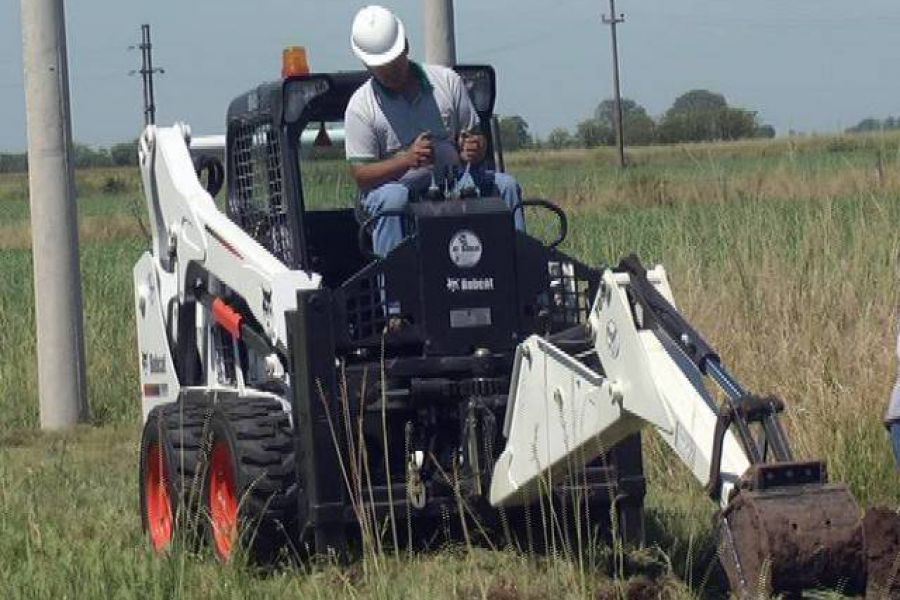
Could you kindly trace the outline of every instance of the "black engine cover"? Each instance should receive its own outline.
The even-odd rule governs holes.
[[[428,336],[425,343],[425,354],[436,355],[468,354],[480,348],[489,349],[494,352],[512,349],[517,342],[517,293],[514,226],[512,216],[504,201],[499,198],[480,198],[476,200],[414,203],[412,207],[417,233],[417,247],[421,275],[421,299],[425,308],[424,323]]]

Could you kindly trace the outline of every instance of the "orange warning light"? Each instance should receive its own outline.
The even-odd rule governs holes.
[[[307,57],[306,49],[301,46],[286,47],[283,51],[282,72],[282,78],[300,75],[306,75],[310,73]]]

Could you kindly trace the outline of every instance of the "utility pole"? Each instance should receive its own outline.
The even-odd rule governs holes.
[[[28,163],[33,257],[40,421],[42,430],[55,430],[67,428],[88,417],[84,355],[83,312],[77,222],[72,164],[72,144],[64,10],[63,0],[21,0],[24,70],[28,140]]]
[[[440,64],[446,66],[452,66],[456,64],[455,34],[453,0],[425,0],[425,30],[426,62],[434,64]]]
[[[142,24],[141,28],[142,36],[141,43],[137,46],[132,46],[128,49],[140,48],[142,55],[142,66],[140,70],[133,70],[129,72],[130,76],[139,73],[142,78],[143,87],[144,121],[145,125],[155,124],[155,102],[153,82],[154,74],[158,73],[162,74],[166,72],[161,68],[154,68],[152,60],[152,47],[149,24]]]
[[[614,81],[615,109],[615,126],[620,169],[626,166],[624,150],[624,128],[620,86],[619,65],[617,41],[617,25],[625,21],[624,14],[616,15],[615,0],[609,0],[610,8],[610,18],[603,14],[602,19],[603,23],[609,25],[611,29],[611,35]]]

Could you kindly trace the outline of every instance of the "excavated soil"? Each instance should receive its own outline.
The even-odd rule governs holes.
[[[866,512],[863,523],[866,546],[868,581],[867,597],[876,598],[900,598],[900,515],[894,510],[883,507],[875,507]]]
[[[663,586],[658,582],[650,579],[644,576],[640,576],[630,579],[622,593],[612,587],[601,590],[597,593],[595,600],[623,600],[643,600],[656,600],[661,597],[663,590]]]

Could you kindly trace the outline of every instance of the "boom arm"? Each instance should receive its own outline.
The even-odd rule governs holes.
[[[632,302],[637,293],[629,272],[606,270],[590,314],[590,339],[592,350],[585,356],[572,356],[546,339],[532,335],[517,350],[504,432],[509,440],[494,469],[490,498],[492,505],[521,504],[532,500],[545,482],[566,476],[568,468],[588,462],[646,424],[651,424],[702,484],[708,486],[716,447],[715,439],[718,411],[701,381],[701,371],[673,341],[652,328],[640,304]],[[729,430],[722,435],[719,474],[714,495],[725,500],[751,464],[737,439]],[[671,306],[671,292],[662,266],[645,275],[655,291]],[[586,359],[599,358],[599,364]]]
[[[519,346],[516,356],[504,432],[509,440],[494,469],[489,499],[494,506],[526,503],[558,481],[576,475],[582,466],[646,424],[651,424],[713,497],[721,502],[719,556],[734,591],[745,597],[824,586],[856,590],[865,586],[866,558],[861,513],[847,486],[827,483],[825,464],[819,461],[795,462],[777,416],[783,405],[775,398],[749,395],[723,367],[717,354],[675,309],[665,273],[660,266],[648,273],[633,255],[622,261],[617,269],[605,271],[591,311],[585,341],[568,352],[548,339],[532,336]],[[714,380],[726,397],[721,407],[717,407],[701,382],[703,374]]]

